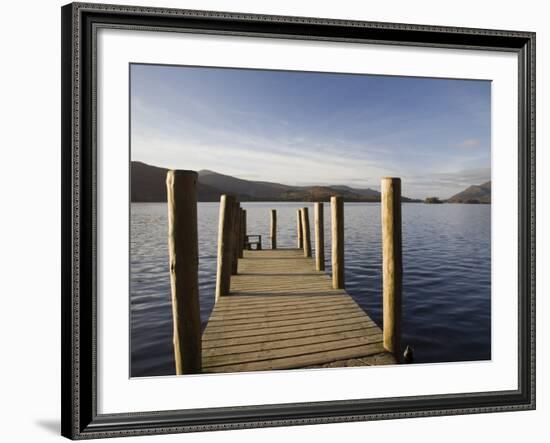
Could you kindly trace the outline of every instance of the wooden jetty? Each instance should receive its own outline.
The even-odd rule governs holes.
[[[214,308],[202,337],[202,372],[225,372],[271,370],[309,367],[319,365],[342,366],[396,363],[394,357],[383,348],[382,331],[343,289],[333,289],[329,276],[316,268],[314,259],[306,257],[301,249],[274,249],[257,251],[244,251],[244,257],[238,262],[238,274],[231,277],[231,287],[229,295],[221,297]]]
[[[270,227],[271,249],[249,249],[251,236],[246,231],[246,214],[233,196],[222,196],[220,207],[216,292],[215,305],[204,332],[200,334],[200,315],[198,293],[198,258],[196,210],[189,210],[196,202],[196,175],[191,171],[169,171],[167,179],[168,194],[170,262],[174,327],[174,349],[177,374],[277,370],[297,368],[358,366],[394,364],[402,361],[401,336],[401,293],[402,289],[400,183],[399,178],[386,178],[382,180],[383,298],[384,329],[379,328],[345,290],[344,255],[344,206],[341,197],[331,197],[332,247],[331,255],[332,277],[324,272],[324,238],[322,218],[323,203],[315,204],[315,257],[312,256],[308,207],[301,208],[297,214],[297,248],[287,249],[278,248],[276,243],[277,225],[276,211],[272,209]],[[190,222],[184,213],[191,214],[196,219]]]

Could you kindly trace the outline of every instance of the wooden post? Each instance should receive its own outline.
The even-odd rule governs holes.
[[[241,208],[241,213],[240,211],[241,219],[240,227],[241,229],[241,241],[239,251],[239,258],[243,258],[246,240],[246,210]]]
[[[201,372],[202,359],[201,348],[201,328],[198,281],[198,238],[197,215],[197,184],[198,176],[195,171],[169,170],[166,177],[168,212],[168,238],[173,326],[173,341],[176,370],[177,375]]]
[[[332,196],[331,199],[332,242],[332,280],[334,289],[345,289],[344,245],[344,216],[343,199],[342,197]]]
[[[325,269],[324,239],[324,204],[321,202],[316,202],[314,208],[315,237],[316,257],[316,269],[319,271],[324,271]]]
[[[309,208],[305,207],[301,209],[302,230],[303,234],[303,248],[305,257],[311,257],[311,246],[310,229],[309,220],[308,209]]]
[[[401,219],[401,178],[384,177],[381,184],[381,209],[383,260],[383,344],[385,348],[396,356],[401,356],[401,327],[402,305],[402,242]]]
[[[218,240],[217,265],[217,275],[215,297],[215,302],[222,296],[229,294],[230,286],[231,267],[232,259],[232,214],[235,201],[235,197],[228,195],[222,195],[220,201],[219,217]]]
[[[243,224],[243,220],[242,215],[243,209],[239,206],[238,213],[237,215],[239,220],[238,224],[237,243],[237,254],[238,258],[243,258],[243,230],[242,232]]]
[[[240,204],[235,200],[232,218],[232,257],[231,274],[235,276],[238,272],[239,245],[240,225]]]
[[[277,249],[277,214],[275,209],[270,210],[271,216],[271,222],[270,229],[271,245],[272,249]]]
[[[303,247],[303,237],[302,220],[301,209],[296,210],[297,220],[297,247],[300,249],[304,248]]]

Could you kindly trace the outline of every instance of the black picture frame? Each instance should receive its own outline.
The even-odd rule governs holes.
[[[62,435],[71,439],[94,438],[338,422],[535,409],[535,33],[525,32],[295,17],[258,15],[98,4],[73,3],[62,7],[62,80],[62,246]],[[97,414],[96,357],[96,185],[97,175],[95,136],[95,38],[98,27],[191,32],[330,41],[505,51],[517,54],[519,62],[519,107],[518,258],[518,332],[518,390],[373,399],[344,400],[323,402],[158,411],[139,413]]]

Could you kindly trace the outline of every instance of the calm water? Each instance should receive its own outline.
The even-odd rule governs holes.
[[[491,359],[490,248],[490,205],[445,204],[441,205],[402,204],[404,285],[403,300],[403,343],[411,345],[415,352],[415,361],[424,363]],[[167,239],[167,209],[165,203],[133,203],[131,209],[131,376],[174,375]],[[382,301],[380,204],[375,203],[345,203],[345,263],[347,291],[378,325],[382,327]],[[201,317],[204,328],[213,307],[215,279],[218,215],[218,203],[199,203],[199,273]],[[296,209],[308,205],[311,218],[314,205],[306,203],[241,203],[247,211],[248,234],[261,234],[264,247],[268,247],[269,209],[277,209],[278,227],[278,248],[296,247]],[[325,203],[325,230],[326,272],[330,273],[330,207]]]

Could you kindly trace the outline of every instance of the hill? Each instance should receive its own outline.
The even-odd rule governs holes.
[[[295,187],[274,183],[246,180],[208,170],[202,170],[198,172],[199,176],[199,182],[207,185],[219,190],[223,190],[223,193],[233,194],[255,200],[261,199],[263,200],[278,199],[281,193],[295,189]]]
[[[297,189],[286,191],[280,194],[280,199],[290,201],[330,201],[330,197],[335,195],[342,196],[347,201],[367,201],[362,199],[360,195],[349,190],[338,189],[334,187],[326,186],[312,186],[310,187]]]
[[[473,185],[469,187],[463,191],[456,194],[447,200],[447,202],[452,203],[491,203],[491,181],[489,181],[480,185]]]
[[[198,200],[204,202],[219,201],[221,194],[235,194],[240,201],[328,201],[332,195],[342,196],[345,201],[366,202],[380,202],[380,195],[378,191],[368,188],[362,189],[345,186],[294,186],[271,182],[246,180],[208,170],[200,170],[198,180]],[[165,181],[167,169],[148,165],[141,162],[131,162],[131,202],[166,202],[166,188]],[[403,197],[404,202],[420,201]]]
[[[166,177],[167,169],[151,166],[141,162],[131,162],[131,202],[166,202]],[[198,187],[198,200],[205,202],[219,201],[222,192],[204,183],[199,180]]]

